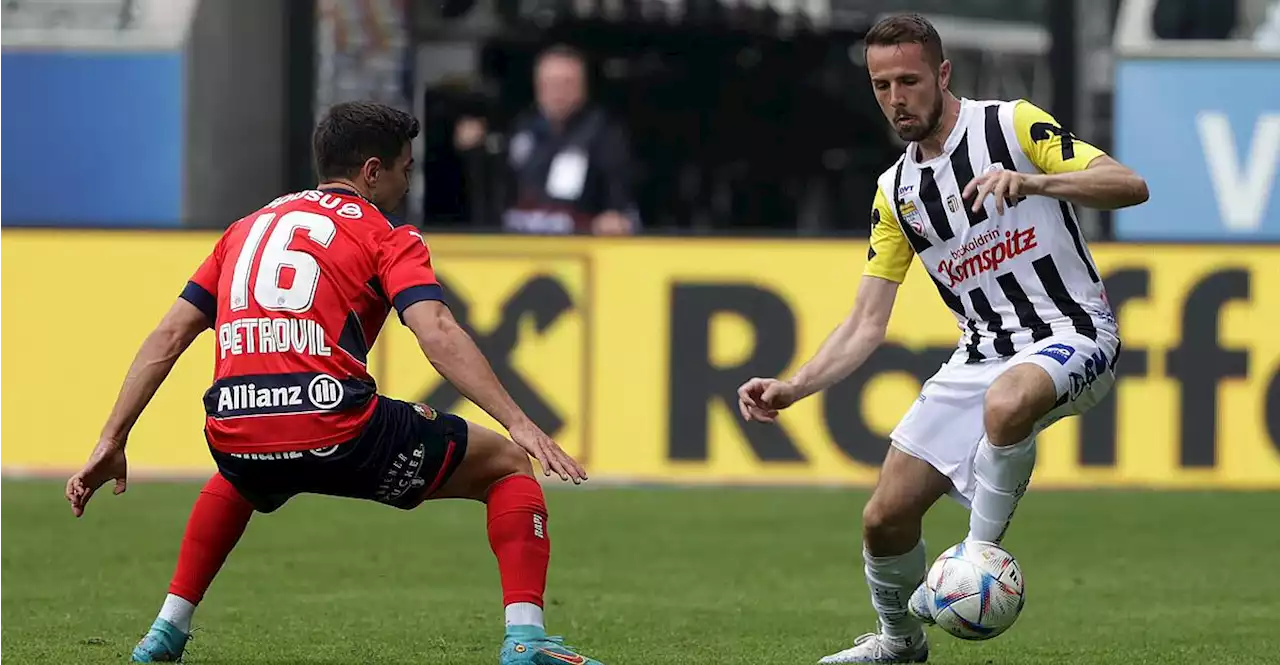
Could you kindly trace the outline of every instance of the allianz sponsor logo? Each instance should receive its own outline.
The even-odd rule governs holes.
[[[221,324],[218,329],[219,355],[224,359],[229,355],[292,353],[326,357],[332,355],[332,349],[326,342],[326,331],[318,322],[306,319],[254,317],[237,319]]]
[[[261,453],[228,453],[232,458],[259,461],[288,460],[293,459],[299,459],[303,457],[303,453],[298,451],[287,451],[283,452]]]
[[[258,461],[268,461],[302,459],[308,452],[311,456],[319,457],[328,457],[335,453],[338,449],[338,445],[334,445],[303,451],[289,451],[258,453],[226,453],[231,457],[239,459]]]
[[[216,411],[222,413],[254,411],[281,411],[286,412],[307,407],[328,411],[342,403],[345,391],[341,382],[326,374],[317,374],[306,387],[306,403],[303,399],[304,389],[302,385],[261,387],[252,382],[219,387]]]
[[[1005,230],[1003,240],[999,236],[999,231],[990,232],[966,242],[960,247],[952,251],[950,257],[939,262],[936,268],[938,274],[948,279],[950,287],[954,288],[963,282],[982,273],[998,270],[1003,263],[1019,256],[1037,247],[1035,228]]]

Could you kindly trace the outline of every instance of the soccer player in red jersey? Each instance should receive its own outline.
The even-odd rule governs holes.
[[[407,510],[433,498],[468,498],[486,503],[489,541],[499,564],[507,633],[499,658],[502,665],[597,665],[545,634],[542,607],[550,550],[545,500],[528,456],[536,457],[545,474],[581,483],[586,471],[522,412],[496,378],[486,359],[449,313],[424,238],[410,226],[393,227],[379,210],[395,208],[407,192],[412,163],[410,142],[420,132],[417,120],[405,113],[379,104],[349,103],[334,106],[315,129],[314,151],[321,184],[315,189],[283,196],[230,226],[136,356],[99,440],[84,468],[67,481],[66,496],[78,518],[97,489],[112,480],[116,495],[126,491],[126,444],[130,430],[179,357],[206,328],[215,329],[214,383],[204,395],[206,439],[218,470],[202,490],[190,515],[168,596],[157,619],[132,654],[135,663],[179,660],[189,639],[191,616],[255,512],[270,513],[301,492],[370,500]],[[367,368],[368,353],[393,308],[440,374],[505,427],[511,439],[451,414],[381,396]]]

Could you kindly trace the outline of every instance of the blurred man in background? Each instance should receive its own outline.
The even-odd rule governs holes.
[[[536,61],[534,79],[537,108],[520,116],[513,125],[507,153],[508,183],[501,225],[511,232],[550,234],[588,233],[614,235],[635,233],[640,221],[633,195],[631,157],[625,133],[602,109],[588,102],[586,59],[578,50],[560,44],[545,50]],[[463,118],[456,126],[455,145],[460,151],[480,150],[486,139],[487,126],[481,119]]]

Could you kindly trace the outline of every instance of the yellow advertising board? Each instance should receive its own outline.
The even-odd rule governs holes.
[[[851,306],[866,246],[855,242],[641,242],[612,245],[598,253],[597,290],[610,296],[595,302],[598,415],[591,453],[593,472],[641,480],[857,483],[873,483],[891,429],[912,403],[920,386],[951,353],[960,334],[932,285],[916,266],[900,293],[885,345],[850,379],[787,410],[776,426],[742,423],[733,407],[733,389],[750,376],[787,375],[808,359]],[[1280,290],[1280,248],[1101,245],[1094,251],[1120,322],[1124,343],[1114,395],[1084,417],[1062,421],[1043,434],[1035,481],[1039,487],[1131,486],[1280,488]]]
[[[137,347],[163,316],[217,238],[206,234],[124,232],[4,230],[0,236],[0,338],[3,344],[3,361],[0,365],[0,463],[6,473],[58,473],[79,467],[96,441]],[[133,431],[128,454],[135,471],[195,473],[213,469],[201,432],[204,416],[200,397],[211,379],[214,348],[211,335],[205,333],[180,360]]]
[[[451,306],[520,404],[600,479],[616,481],[871,484],[885,451],[887,435],[915,398],[919,385],[948,357],[960,334],[929,280],[915,267],[899,296],[886,343],[855,376],[787,411],[777,425],[743,424],[733,407],[733,392],[746,377],[787,375],[807,359],[852,305],[867,246],[858,241],[802,240],[523,238],[487,236],[439,236],[428,238]],[[1280,487],[1280,299],[1280,246],[1101,245],[1093,248],[1125,340],[1113,395],[1085,416],[1061,421],[1043,434],[1035,482],[1038,487]],[[2,462],[5,473],[62,472],[81,463],[104,420],[132,355],[216,239],[207,233],[3,231],[3,367]],[[134,431],[130,460],[139,473],[205,473],[211,468],[202,438],[200,397],[211,375],[212,346],[204,337],[178,366]],[[408,332],[392,316],[371,357],[383,393],[423,401],[493,426],[493,422],[439,379]]]
[[[572,455],[580,455],[584,448],[591,410],[585,354],[589,347],[590,309],[587,305],[590,261],[580,254],[534,256],[496,251],[461,243],[434,261],[446,264],[438,273],[454,316],[475,341],[514,400]],[[413,334],[391,316],[375,349],[372,370],[383,393],[399,398],[424,402],[495,429],[501,427],[476,406],[470,403],[438,375],[422,353]]]

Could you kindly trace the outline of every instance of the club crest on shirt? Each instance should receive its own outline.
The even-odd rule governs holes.
[[[951,194],[946,199],[946,205],[948,210],[952,213],[956,213],[960,212],[960,200],[955,194]]]
[[[414,403],[412,406],[421,416],[428,420],[435,420],[437,417],[437,413],[434,408],[421,404]]]
[[[899,212],[902,220],[911,227],[913,231],[919,235],[924,235],[924,229],[920,212],[913,202],[907,201],[899,204]]]

